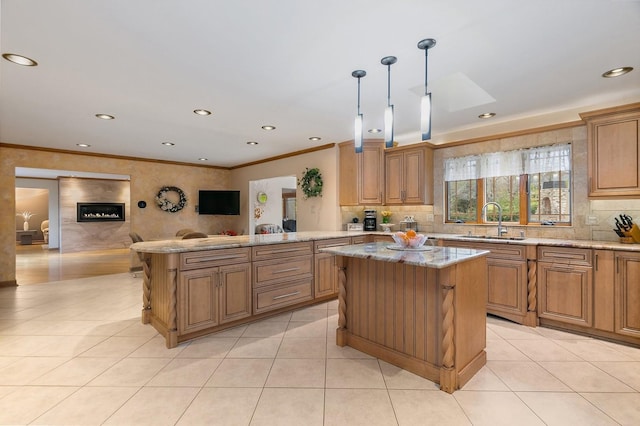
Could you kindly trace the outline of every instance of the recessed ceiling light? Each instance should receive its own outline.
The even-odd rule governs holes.
[[[176,144],[172,142],[162,142],[162,145],[169,146],[173,146]]]
[[[38,64],[37,62],[27,57],[15,54],[9,53],[5,53],[1,55],[5,59],[16,64],[24,66],[37,66]]]
[[[202,157],[204,158],[200,158],[197,160],[202,161],[206,161],[209,159]]]
[[[91,146],[90,144],[82,143],[77,143],[79,144],[75,144],[79,147],[81,147],[86,148]]]
[[[624,75],[632,71],[634,67],[620,67],[618,68],[612,69],[602,74],[602,77],[608,78],[612,78]]]
[[[484,113],[479,115],[478,118],[482,119],[486,119],[494,117],[497,114],[492,112],[491,112],[489,113]]]
[[[211,115],[211,111],[210,111],[203,109],[195,109],[193,112],[198,115],[205,116]]]
[[[276,128],[275,126],[271,125],[265,125],[261,127],[262,129],[267,130],[275,130]]]
[[[369,129],[368,132],[374,134],[381,133],[382,131],[382,129],[374,128],[373,129]]]
[[[309,140],[312,141],[317,141],[321,140],[321,137],[313,136],[315,137],[309,137]]]
[[[107,114],[96,114],[95,116],[100,119],[107,120],[111,120],[115,119],[115,117],[111,115]]]
[[[258,142],[254,141],[249,141],[247,142],[246,143],[246,144],[251,145],[258,145]]]

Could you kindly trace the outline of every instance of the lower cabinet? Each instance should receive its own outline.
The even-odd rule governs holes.
[[[251,264],[235,264],[180,272],[178,293],[179,317],[177,322],[179,335],[198,331],[247,317],[251,315]]]
[[[615,284],[615,333],[632,337],[640,338],[640,252],[630,252],[616,251],[615,258],[616,265]]]
[[[529,320],[528,309],[528,290],[527,247],[523,245],[496,243],[484,243],[461,241],[445,241],[444,245],[451,247],[460,247],[491,251],[487,258],[488,285],[487,302],[487,312],[519,323],[536,326],[535,312]]]
[[[329,253],[319,251],[323,248],[342,246],[351,244],[351,238],[347,237],[345,238],[339,238],[317,241],[314,244],[314,276],[315,298],[335,295],[338,291],[338,278],[339,270],[343,263],[343,258]]]
[[[538,301],[538,315],[540,319],[548,319],[560,322],[588,327],[593,326],[593,284],[591,256],[591,249],[539,246],[538,251],[538,266],[537,271],[539,296]]]
[[[313,287],[314,278],[313,273],[313,242],[295,242],[271,245],[257,246],[252,247],[253,271],[253,313],[258,314],[271,311],[303,302],[312,300],[314,296]]]

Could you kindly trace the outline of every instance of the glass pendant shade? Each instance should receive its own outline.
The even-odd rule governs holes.
[[[355,153],[362,153],[363,133],[363,114],[358,114],[355,119],[354,128],[354,137]]]
[[[362,153],[363,137],[363,114],[360,113],[360,79],[366,76],[366,71],[362,70],[356,70],[352,72],[352,77],[357,78],[358,82],[357,99],[357,114],[354,123],[354,144],[356,153]]]
[[[384,134],[385,146],[388,148],[393,147],[394,127],[393,129],[394,121],[394,105],[390,105],[385,108],[384,115]]]
[[[421,98],[421,125],[422,141],[426,141],[431,139],[431,93],[428,93]]]
[[[424,85],[425,93],[421,100],[421,115],[420,124],[422,137],[421,138],[423,142],[431,139],[431,117],[432,105],[431,94],[428,90],[428,51],[436,45],[436,40],[431,38],[427,39],[424,39],[418,42],[417,47],[420,49],[425,51],[425,78]]]
[[[394,129],[394,107],[391,103],[391,99],[390,70],[391,66],[397,62],[397,58],[394,56],[386,56],[381,59],[381,64],[387,67],[387,106],[384,112],[384,133],[385,147],[389,148],[393,147]]]

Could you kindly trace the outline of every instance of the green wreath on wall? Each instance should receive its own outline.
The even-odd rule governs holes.
[[[164,211],[171,212],[171,213],[180,211],[186,204],[187,200],[185,193],[181,189],[177,187],[171,186],[162,187],[155,198],[157,205]],[[175,192],[179,195],[179,200],[177,204],[174,203],[165,197],[167,192]]]
[[[303,173],[302,177],[298,182],[298,184],[301,188],[304,194],[304,198],[308,198],[322,196],[323,183],[322,176],[318,168],[311,168],[313,169],[306,168]]]

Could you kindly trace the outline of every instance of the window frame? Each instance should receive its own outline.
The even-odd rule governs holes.
[[[495,221],[485,221],[482,212],[482,206],[486,203],[485,184],[485,178],[479,178],[474,180],[476,181],[476,218],[475,222],[460,222],[449,220],[449,207],[448,186],[449,182],[444,181],[444,212],[445,224],[469,224],[478,225],[489,224],[494,225]],[[503,224],[509,224],[521,226],[546,226],[539,222],[529,222],[529,194],[528,190],[529,186],[529,174],[519,175],[519,200],[520,218],[518,222],[512,221],[503,221]],[[573,177],[570,173],[570,202],[568,216],[569,214],[570,222],[554,222],[554,226],[572,226],[573,220]]]

